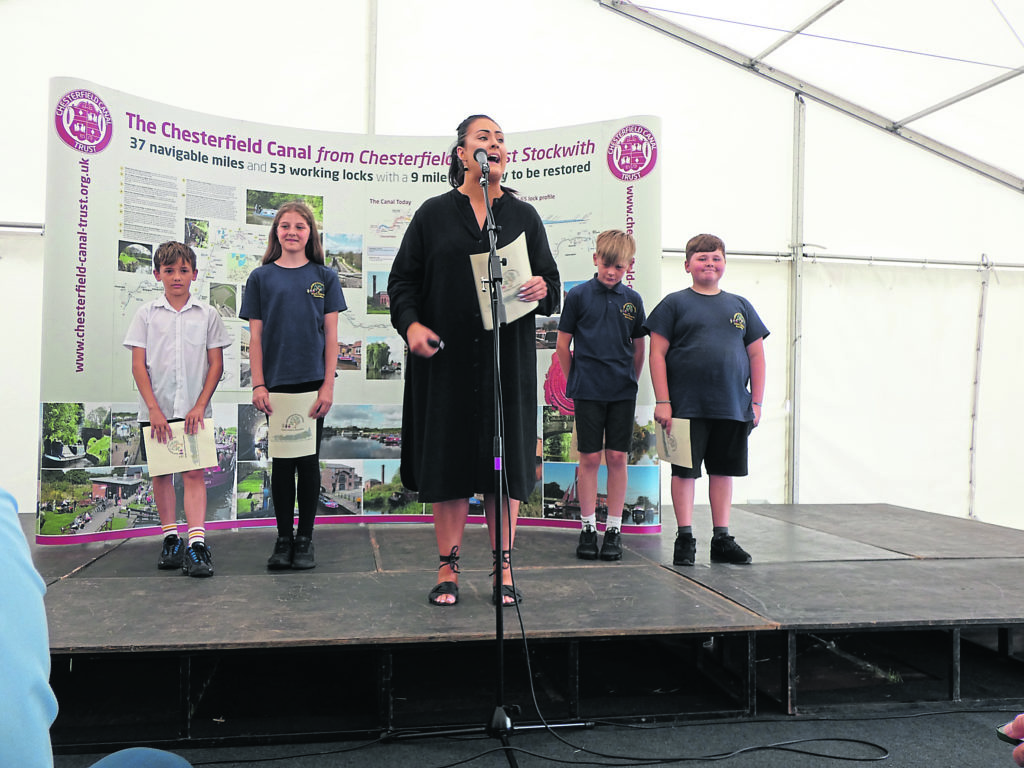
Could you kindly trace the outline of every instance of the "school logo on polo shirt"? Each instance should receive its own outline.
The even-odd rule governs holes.
[[[635,304],[631,302],[626,302],[623,306],[621,311],[622,315],[626,320],[631,322],[634,321],[637,315],[637,308]]]
[[[737,330],[745,331],[746,327],[745,319],[741,312],[736,312],[733,316],[730,322]]]
[[[317,281],[311,284],[307,291],[307,293],[315,298],[323,299],[325,295],[325,290],[324,283]]]

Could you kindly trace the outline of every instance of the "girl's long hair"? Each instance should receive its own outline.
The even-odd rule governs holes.
[[[279,221],[285,213],[294,212],[299,213],[307,223],[310,233],[305,248],[305,255],[309,261],[321,265],[325,265],[325,256],[323,246],[312,210],[305,202],[297,200],[282,204],[278,209],[272,224],[267,247],[262,259],[262,264],[267,264],[278,260],[282,254],[282,250],[277,231]]]

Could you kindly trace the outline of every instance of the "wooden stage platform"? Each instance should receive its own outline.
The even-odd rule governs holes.
[[[575,559],[576,532],[521,526],[513,559],[517,584],[525,594],[520,616],[505,609],[504,671],[499,677],[485,529],[469,528],[463,548],[460,604],[442,610],[426,603],[437,559],[430,525],[325,525],[315,532],[318,567],[313,571],[268,573],[264,567],[276,534],[269,528],[210,532],[216,575],[203,581],[156,570],[157,537],[69,546],[33,546],[34,561],[46,581],[53,677],[61,711],[52,733],[57,749],[141,743],[178,745],[394,734],[485,723],[495,706],[499,682],[515,724],[690,718],[747,717],[766,712],[808,714],[838,708],[906,708],[1017,701],[1024,695],[1024,532],[877,503],[873,505],[747,505],[734,507],[731,530],[755,560],[750,567],[709,564],[710,515],[705,507],[697,512],[698,558],[693,568],[671,566],[674,528],[660,536],[626,535],[620,563],[585,562]]]

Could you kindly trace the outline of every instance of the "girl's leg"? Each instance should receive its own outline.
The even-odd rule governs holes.
[[[274,458],[272,462],[271,495],[275,509],[278,535],[282,537],[291,538],[293,534],[293,526],[296,491],[295,482],[296,460],[290,459]]]
[[[318,508],[321,483],[319,453],[323,430],[323,419],[317,419],[316,434],[316,453],[296,460],[297,474],[297,496],[299,515],[296,535],[311,538],[313,533],[316,513]]]

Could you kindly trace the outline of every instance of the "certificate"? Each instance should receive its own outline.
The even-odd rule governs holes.
[[[205,425],[193,435],[185,434],[185,421],[169,422],[171,437],[166,443],[162,443],[151,436],[151,427],[147,426],[142,429],[149,473],[152,477],[217,466],[218,462],[214,434],[214,423],[210,417],[204,420]]]
[[[657,450],[661,460],[683,467],[692,468],[692,458],[690,440],[689,420],[673,418],[671,424],[671,433],[667,432],[664,427],[659,425],[657,432]]]
[[[532,276],[525,233],[511,243],[497,250],[497,255],[502,264],[501,298],[505,309],[505,324],[511,323],[525,316],[534,310],[538,305],[537,301],[524,302],[519,300],[518,295],[520,289]],[[470,256],[484,328],[486,330],[493,330],[493,324],[490,295],[487,285],[489,274],[488,263],[491,255],[487,252]]]
[[[316,452],[316,420],[308,415],[318,396],[317,391],[303,393],[287,393],[273,392],[269,393],[270,403],[272,411],[268,416],[268,450],[270,458],[296,458],[311,455]]]

